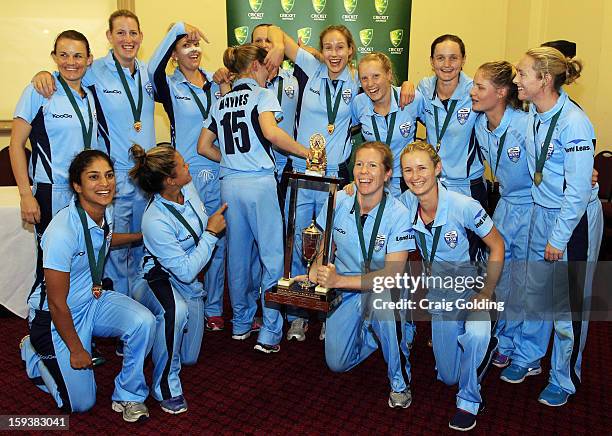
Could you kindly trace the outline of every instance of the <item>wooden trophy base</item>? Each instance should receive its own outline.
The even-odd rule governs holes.
[[[268,291],[265,295],[266,301],[271,301],[279,304],[290,305],[307,309],[325,312],[329,312],[333,311],[340,301],[340,295],[334,290],[318,286],[310,288],[302,288],[301,283],[291,279],[280,279],[276,288]]]

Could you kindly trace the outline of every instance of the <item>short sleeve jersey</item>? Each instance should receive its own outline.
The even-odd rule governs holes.
[[[280,68],[276,77],[266,84],[267,89],[272,90],[276,96],[282,110],[282,119],[278,122],[278,126],[290,136],[294,137],[295,116],[299,94],[299,86],[297,80],[290,71]],[[283,152],[273,148],[277,166],[283,168],[287,160],[287,155]]]

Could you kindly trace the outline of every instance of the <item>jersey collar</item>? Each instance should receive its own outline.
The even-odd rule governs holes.
[[[260,87],[260,86],[255,79],[251,78],[240,78],[235,81],[233,85],[233,88],[237,87],[239,85],[244,84],[251,85],[256,87]]]
[[[112,219],[113,215],[113,211],[112,206],[108,206],[105,211],[104,218],[104,224],[107,224],[111,230],[113,227],[113,221]],[[70,200],[69,206],[70,214],[74,216],[79,217],[76,207],[77,196],[76,195]],[[97,228],[101,228],[86,212],[86,214],[88,229]]]
[[[53,74],[54,79],[56,87],[56,91],[55,93],[59,95],[66,95],[66,94],[63,87],[59,82],[59,72],[55,71]],[[70,89],[71,91],[77,100],[78,101],[83,99],[84,97],[83,97],[77,92],[71,88]],[[88,91],[86,87],[82,84],[81,83],[81,88],[82,88],[86,95],[84,96],[87,97]]]
[[[181,70],[177,67],[178,68],[175,68],[174,72],[170,78],[178,83],[185,83],[190,84],[190,83],[185,77]],[[208,83],[212,83],[212,75],[203,69],[199,68],[200,72],[203,74],[206,79]]]
[[[465,95],[469,95],[469,91],[472,83],[472,79],[463,72],[460,72],[459,77],[459,82],[453,94],[450,98],[450,100],[461,100]],[[440,106],[444,107],[443,106],[437,94],[436,87],[437,83],[437,79],[434,75],[433,88],[431,98],[432,101],[436,102],[440,102]]]
[[[390,98],[391,98],[390,110],[389,113],[398,112],[400,109],[397,101],[394,96],[394,90],[396,91],[399,97],[400,93],[400,89],[392,85],[392,89],[390,90],[391,94]],[[366,107],[367,115],[371,116],[374,115],[383,116],[378,114],[374,111],[374,104],[366,94]]]
[[[112,54],[113,52],[111,48],[108,53],[104,58],[104,62],[107,67],[112,71],[117,71]],[[138,59],[135,59],[135,72],[139,71],[142,65]],[[128,68],[127,73],[127,74],[131,76],[131,74]],[[126,70],[126,68],[123,69]]]
[[[434,219],[433,227],[439,227],[443,226],[447,223],[448,217],[448,191],[446,187],[438,180],[438,203],[437,208],[436,215]],[[413,221],[413,228],[418,231],[423,232],[427,231],[423,222],[419,215],[419,207],[417,207],[415,213]]]
[[[530,108],[530,112],[533,113],[536,119],[541,122],[544,123],[548,122],[557,112],[559,110],[564,106],[569,97],[565,91],[561,88],[559,97],[557,101],[553,107],[547,111],[543,113],[538,113],[536,108],[534,104],[531,104]]]
[[[485,128],[487,132],[491,133],[498,138],[500,138],[509,126],[516,110],[508,105],[505,110],[499,125],[492,131],[489,130],[486,115],[484,115]]]
[[[342,82],[346,82],[350,80],[350,74],[348,66],[346,66],[338,77],[333,80],[338,80]],[[321,76],[322,79],[327,79],[332,80],[329,76],[328,68],[325,64],[321,64],[323,68],[323,70]]]

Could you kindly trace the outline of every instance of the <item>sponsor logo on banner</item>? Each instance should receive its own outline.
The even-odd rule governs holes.
[[[453,249],[457,246],[458,240],[458,232],[454,230],[452,231],[446,232],[444,235],[444,239],[448,246],[452,249]]]
[[[350,102],[352,97],[352,91],[349,87],[349,89],[344,89],[342,92],[342,97],[346,105],[347,103],[347,106]]]
[[[390,41],[393,46],[388,48],[389,54],[400,55],[403,53],[404,48],[400,46],[402,42],[404,33],[404,29],[396,29],[391,31],[390,32]]]
[[[312,27],[306,27],[297,30],[297,36],[299,41],[300,39],[302,43],[308,45],[311,38],[312,31]]]
[[[364,29],[360,30],[359,34],[359,38],[362,46],[358,47],[359,53],[365,53],[372,52],[373,48],[369,46],[372,41],[373,37],[373,29],[369,28],[370,29]]]
[[[375,241],[375,245],[374,250],[377,252],[381,250],[384,246],[386,241],[386,235],[377,234]]]
[[[240,45],[244,44],[249,36],[249,27],[247,26],[242,26],[234,29],[234,35],[236,40]]]
[[[315,13],[310,16],[313,20],[318,21],[325,21],[327,18],[327,14],[323,14],[322,11],[323,12],[326,6],[326,0],[312,0],[312,5],[315,11]]]
[[[293,21],[295,19],[296,15],[295,13],[290,13],[292,10],[295,4],[295,0],[281,0],[281,6],[284,12],[285,13],[280,13],[279,17],[283,20]]]
[[[252,19],[259,20],[263,19],[264,14],[263,12],[259,12],[263,4],[263,0],[249,0],[249,4],[252,11],[251,13],[248,13],[248,17]]]
[[[507,152],[509,158],[512,162],[517,163],[520,158],[521,152],[520,147],[516,146],[508,149]]]
[[[462,125],[464,125],[468,119],[471,112],[470,108],[465,107],[458,110],[457,114],[457,118],[458,122]]]
[[[344,8],[346,12],[347,13],[342,15],[342,19],[346,22],[354,22],[358,20],[358,15],[354,13],[356,9],[358,0],[344,0]]]
[[[387,10],[389,3],[390,0],[375,0],[375,7],[377,14],[378,15],[373,16],[373,20],[377,22],[387,22],[387,21],[389,17],[388,15],[384,15]]]
[[[399,129],[402,136],[406,138],[409,135],[411,127],[411,122],[407,122],[400,124]]]

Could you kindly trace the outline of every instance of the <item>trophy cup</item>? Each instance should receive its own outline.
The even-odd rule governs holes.
[[[325,138],[320,134],[313,134],[310,139],[310,157],[307,162],[307,169],[305,173],[292,172],[287,175],[290,181],[290,193],[283,277],[279,280],[276,288],[267,292],[265,297],[268,301],[327,312],[332,310],[340,303],[340,296],[334,290],[322,287],[310,281],[308,275],[311,265],[318,255],[321,242],[323,243],[322,258],[322,265],[328,265],[333,222],[334,198],[341,180],[336,177],[325,176],[327,161],[325,150]],[[299,230],[302,237],[301,255],[307,261],[307,279],[303,281],[296,281],[291,275],[291,269],[296,231],[295,222],[298,189],[305,189],[298,182],[307,182],[307,186],[326,189],[328,193],[326,216],[327,230],[322,233],[316,225],[315,216],[308,227]]]

